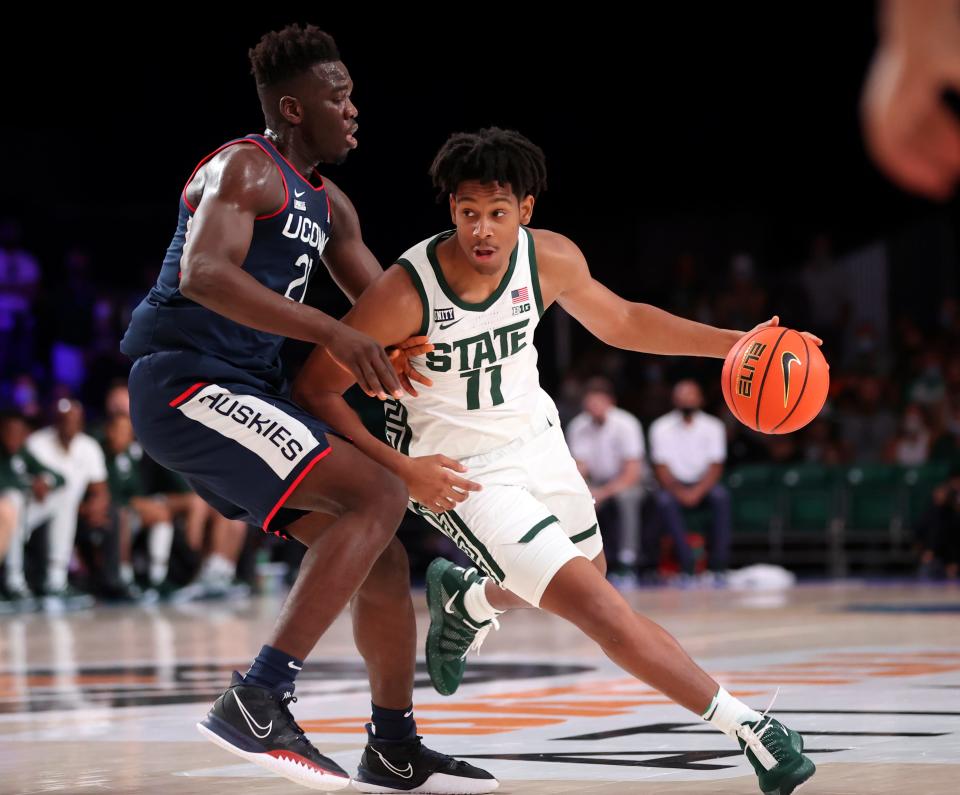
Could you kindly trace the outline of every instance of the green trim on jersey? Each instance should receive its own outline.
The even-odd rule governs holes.
[[[546,518],[535,525],[520,539],[518,543],[528,543],[533,540],[540,531],[551,524],[560,521],[553,515],[551,515]]]
[[[418,293],[422,306],[422,318],[420,330],[416,336],[423,336],[427,334],[429,326],[429,302],[421,279],[415,267],[408,260],[401,258],[395,263],[406,271]]]
[[[457,526],[462,533],[477,550],[486,564],[485,568],[487,569],[490,575],[500,583],[504,581],[505,576],[504,572],[487,549],[469,529],[458,514],[455,511],[451,510],[446,512]],[[482,562],[478,560],[478,565]]]
[[[401,402],[394,399],[388,399],[383,402],[384,419],[385,423],[384,432],[387,443],[404,455],[409,455],[409,449],[413,434],[408,421],[408,412]]]
[[[452,509],[439,514],[412,500],[411,504],[417,513],[454,542],[458,548],[468,555],[475,564],[489,576],[499,583],[503,582],[505,575],[503,571],[484,544],[472,533],[460,517]]]
[[[478,303],[469,303],[464,301],[455,293],[446,280],[439,262],[436,256],[436,248],[438,244],[454,235],[456,230],[449,230],[438,235],[428,243],[426,254],[434,272],[441,290],[452,303],[462,309],[477,312],[481,312],[492,306],[501,296],[510,282],[516,266],[519,248],[519,242],[514,248],[511,254],[508,267],[497,288],[485,301]]]
[[[598,524],[595,524],[585,531],[570,537],[570,541],[575,544],[587,539],[594,535],[598,529]]]
[[[533,236],[529,229],[524,228],[528,238],[528,255],[533,291],[539,318],[542,317],[545,311],[541,291],[534,241]]]

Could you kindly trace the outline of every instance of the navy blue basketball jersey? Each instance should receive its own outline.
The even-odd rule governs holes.
[[[284,338],[239,324],[186,298],[179,289],[183,250],[195,209],[187,201],[186,190],[200,168],[223,149],[239,143],[251,143],[263,150],[276,164],[282,176],[285,194],[284,204],[272,214],[256,218],[251,244],[242,267],[263,285],[293,301],[303,302],[311,275],[321,265],[320,258],[331,234],[331,217],[329,200],[321,178],[319,187],[313,186],[284,158],[268,139],[260,135],[251,135],[225,144],[202,161],[194,171],[181,194],[177,228],[163,262],[157,282],[135,310],[121,345],[121,351],[132,358],[162,351],[189,350],[215,357],[270,383],[278,384],[282,381],[279,354]]]

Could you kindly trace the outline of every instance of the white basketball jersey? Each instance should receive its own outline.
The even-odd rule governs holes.
[[[413,360],[414,366],[433,380],[433,387],[418,386],[419,397],[405,396],[401,402],[388,401],[385,409],[388,441],[400,451],[412,456],[440,453],[459,459],[485,453],[527,435],[534,419],[548,418],[556,422],[557,412],[552,400],[540,386],[533,336],[543,311],[532,233],[521,227],[508,267],[497,289],[482,303],[471,304],[460,299],[447,284],[436,256],[436,246],[456,232],[448,231],[424,241],[407,251],[397,263],[407,271],[421,296],[423,318],[419,334],[426,334],[436,350]]]

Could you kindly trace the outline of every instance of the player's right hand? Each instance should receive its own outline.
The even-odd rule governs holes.
[[[327,351],[338,364],[353,375],[361,389],[369,396],[385,400],[391,395],[398,399],[402,397],[401,383],[383,347],[372,338],[341,323],[337,323],[330,335],[324,342]]]
[[[411,497],[418,503],[436,513],[441,513],[455,507],[459,503],[467,499],[470,492],[481,491],[481,485],[460,477],[454,473],[465,473],[467,468],[455,460],[439,454],[407,459],[403,471],[398,473],[406,483]]]

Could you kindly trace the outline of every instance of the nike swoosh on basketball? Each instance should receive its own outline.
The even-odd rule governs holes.
[[[445,612],[449,614],[453,614],[455,612],[451,609],[454,601],[459,594],[459,590],[453,594],[447,602],[444,608]]]
[[[788,404],[790,385],[790,365],[794,363],[802,363],[796,354],[785,350],[781,355],[781,363],[783,371],[784,391],[784,408]]]
[[[232,691],[240,711],[246,722],[252,734],[259,739],[265,739],[271,733],[273,724],[272,719],[266,727],[260,725],[254,720],[237,695],[236,691]],[[265,733],[258,733],[258,730]]]
[[[386,759],[380,752],[375,749],[372,749],[379,757],[386,768],[395,774],[406,779],[412,778],[413,774],[412,764],[408,762],[405,769],[399,769],[395,767],[389,762]]]
[[[439,327],[442,330],[444,330],[459,322],[464,318],[459,318],[451,322],[444,324],[440,324]]]
[[[298,198],[302,197],[305,193],[307,191],[296,191],[295,189],[294,194],[295,192],[295,197]]]

